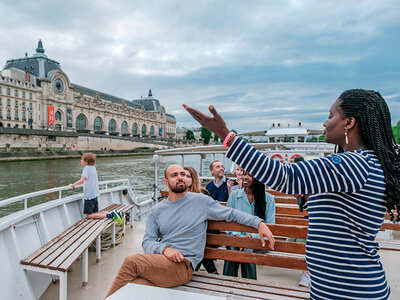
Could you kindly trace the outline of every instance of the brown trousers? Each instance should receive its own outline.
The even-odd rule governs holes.
[[[186,259],[182,262],[178,263],[173,262],[163,255],[157,254],[137,254],[126,257],[115,278],[107,294],[106,298],[124,286],[128,283],[132,283],[155,286],[166,287],[171,287],[185,284],[192,279],[193,270],[190,261]]]

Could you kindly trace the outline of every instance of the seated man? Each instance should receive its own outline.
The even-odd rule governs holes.
[[[163,182],[169,188],[169,198],[153,206],[147,219],[146,230],[142,244],[145,254],[137,254],[126,257],[106,296],[108,297],[128,283],[134,283],[165,287],[182,285],[191,280],[193,270],[202,259],[206,240],[207,219],[233,221],[258,229],[262,246],[265,246],[264,236],[269,239],[269,248],[273,249],[274,239],[271,232],[262,219],[221,205],[210,197],[202,194],[187,192],[186,178],[186,172],[181,166],[176,164],[167,167],[164,173],[165,178]]]

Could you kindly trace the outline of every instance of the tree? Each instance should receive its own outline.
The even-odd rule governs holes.
[[[326,136],[322,135],[318,137],[318,141],[320,142],[324,142],[325,141],[325,137]]]
[[[186,132],[186,136],[185,136],[187,140],[193,140],[195,139],[194,132],[191,130],[187,130]]]
[[[400,121],[398,121],[396,125],[392,127],[393,134],[397,144],[400,144]]]
[[[201,127],[201,133],[200,137],[203,139],[204,143],[204,144],[208,145],[212,136],[212,132],[209,130],[203,127]]]
[[[218,142],[219,138],[215,133],[213,138],[215,142]]]

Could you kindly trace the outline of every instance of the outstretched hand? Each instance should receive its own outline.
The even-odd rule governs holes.
[[[192,108],[185,104],[181,105],[191,114],[193,118],[197,121],[205,128],[211,131],[219,137],[223,141],[229,132],[225,122],[221,116],[212,105],[209,106],[209,110],[214,117],[210,117],[196,109]]]

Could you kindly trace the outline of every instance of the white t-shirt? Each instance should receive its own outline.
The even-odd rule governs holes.
[[[99,190],[98,177],[96,169],[94,165],[89,165],[85,166],[82,173],[82,177],[85,177],[85,180],[83,184],[84,199],[92,199],[99,196]]]

